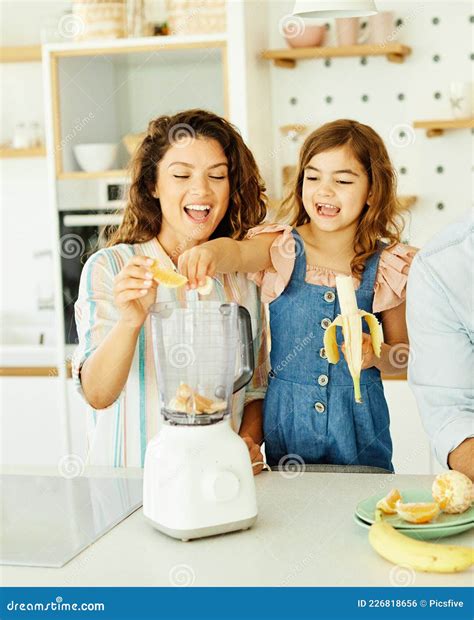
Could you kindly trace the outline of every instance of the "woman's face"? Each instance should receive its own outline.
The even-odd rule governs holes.
[[[170,147],[158,165],[157,183],[154,194],[160,201],[163,219],[161,233],[166,235],[173,234],[181,241],[184,237],[188,243],[207,241],[225,215],[229,202],[228,160],[220,144],[215,139],[199,138],[193,140],[188,144],[177,144]]]
[[[332,232],[346,228],[357,222],[365,204],[370,202],[369,180],[366,172],[361,163],[357,160],[348,146],[344,146],[319,153],[313,157],[305,168],[302,192],[303,205],[312,222],[323,231]]]

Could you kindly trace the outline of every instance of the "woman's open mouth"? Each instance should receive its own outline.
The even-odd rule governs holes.
[[[202,223],[206,222],[210,214],[212,206],[208,205],[190,204],[186,206],[185,205],[184,209],[188,217],[195,223]]]
[[[316,208],[318,215],[322,217],[329,217],[329,218],[337,216],[341,209],[337,207],[327,203],[316,203]]]

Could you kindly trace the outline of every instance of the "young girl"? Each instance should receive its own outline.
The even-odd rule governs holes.
[[[162,116],[150,122],[147,134],[137,151],[132,163],[130,192],[122,223],[106,248],[95,253],[85,264],[81,278],[79,296],[75,307],[79,341],[73,364],[73,375],[89,406],[88,425],[88,463],[99,465],[143,467],[146,444],[157,431],[161,418],[148,310],[157,301],[175,300],[177,295],[184,298],[185,291],[156,286],[149,268],[155,258],[164,269],[175,269],[179,256],[187,249],[211,239],[226,237],[243,239],[250,228],[262,222],[266,214],[265,190],[253,156],[234,127],[218,116],[201,110],[192,110],[171,116]],[[251,315],[255,350],[258,355],[253,381],[235,396],[233,411],[233,423],[247,443],[253,463],[262,461],[259,445],[261,441],[261,412],[268,371],[263,313],[257,287],[243,274],[230,273],[216,276],[220,283],[205,300],[234,301],[247,307]],[[254,474],[262,469],[257,465]]]
[[[206,274],[231,270],[256,273],[253,278],[262,286],[262,299],[269,302],[272,345],[269,384],[264,406],[264,437],[267,460],[273,466],[288,454],[299,455],[306,463],[322,463],[377,466],[392,471],[392,447],[389,429],[389,416],[380,374],[400,374],[407,364],[408,342],[405,318],[405,292],[408,270],[416,250],[400,243],[400,231],[398,223],[395,173],[382,140],[370,127],[351,120],[339,120],[320,127],[307,138],[302,148],[295,184],[288,201],[294,207],[293,228],[275,225],[265,226],[250,231],[248,240],[241,242],[225,239],[213,241],[185,253],[179,263],[180,270],[189,278],[191,287],[198,285]],[[328,363],[323,345],[324,332],[340,311],[335,282],[336,274],[352,275],[359,308],[378,315],[383,327],[384,341],[380,359],[375,356],[369,336],[363,335],[363,371],[361,377],[362,404],[355,403],[352,382],[346,360],[332,366]]]

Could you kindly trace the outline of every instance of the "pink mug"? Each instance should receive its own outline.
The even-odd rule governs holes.
[[[368,17],[368,26],[369,42],[370,44],[383,45],[395,41],[397,37],[397,29],[395,25],[395,17],[393,12],[385,11],[372,16]]]
[[[339,46],[350,46],[363,44],[367,42],[369,36],[368,27],[364,31],[362,28],[362,23],[358,17],[351,17],[347,18],[338,18],[335,20],[336,26],[336,30],[337,42]]]

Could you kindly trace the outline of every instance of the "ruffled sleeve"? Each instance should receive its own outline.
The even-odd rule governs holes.
[[[400,243],[382,252],[380,259],[374,290],[373,312],[381,312],[398,306],[404,302],[406,297],[406,288],[410,266],[419,249]]]
[[[290,280],[294,268],[295,260],[295,241],[292,235],[292,227],[287,225],[269,224],[267,225],[263,224],[250,230],[247,234],[246,238],[250,239],[260,234],[273,233],[282,232],[274,241],[270,249],[270,253],[272,264],[272,268],[262,271],[248,274],[248,278],[256,283],[261,289],[261,301],[264,303],[269,303],[275,300],[284,291]]]

